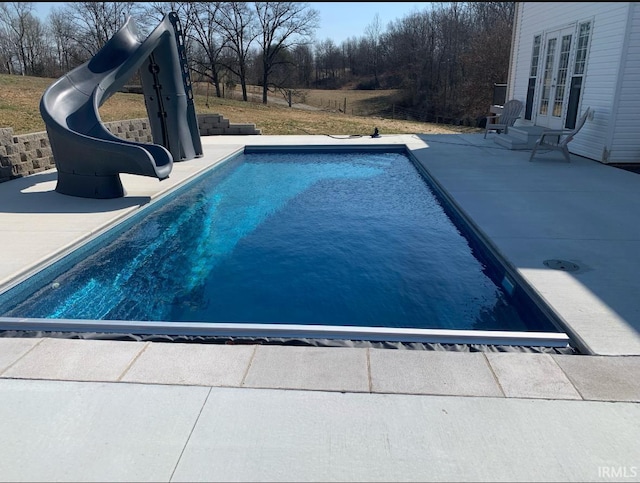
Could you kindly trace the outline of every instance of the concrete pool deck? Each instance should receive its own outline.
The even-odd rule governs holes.
[[[461,481],[640,481],[640,264],[640,176],[576,156],[567,165],[559,153],[542,154],[529,164],[527,152],[507,151],[480,134],[406,135],[339,139],[327,136],[220,136],[203,138],[204,158],[176,164],[168,181],[122,175],[127,197],[115,200],[88,200],[55,194],[56,172],[47,172],[0,184],[0,233],[5,255],[0,261],[0,287],[150,201],[164,191],[247,145],[302,145],[405,144],[439,184],[510,263],[564,321],[593,355],[418,351],[389,349],[197,344],[69,339],[42,336],[0,338],[0,481]],[[548,269],[542,262],[551,259],[566,260],[580,266],[575,272]]]

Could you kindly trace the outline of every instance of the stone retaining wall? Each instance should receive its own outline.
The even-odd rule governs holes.
[[[56,167],[46,131],[42,132],[19,135],[14,135],[12,128],[0,128],[0,183],[43,171]],[[219,135],[258,135],[262,132],[255,128],[255,124],[232,124],[221,115],[211,114],[197,114],[200,136]],[[152,136],[148,118],[118,121],[104,123],[105,127],[113,134],[118,137],[135,142],[152,143]]]

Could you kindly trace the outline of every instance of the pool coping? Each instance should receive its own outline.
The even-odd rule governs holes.
[[[389,394],[619,402],[640,402],[640,383],[634,376],[640,369],[640,358],[511,352],[465,352],[346,347],[313,347],[271,344],[211,344],[176,342],[55,338],[45,335],[28,338],[0,338],[0,380],[37,380],[167,385]]]

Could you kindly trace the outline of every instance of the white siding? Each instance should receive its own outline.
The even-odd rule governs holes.
[[[520,2],[518,6],[520,16],[514,39],[510,77],[512,88],[509,96],[525,102],[534,35],[573,25],[583,21],[592,21],[592,29],[585,76],[583,81],[582,96],[579,108],[581,113],[588,105],[595,110],[595,117],[588,121],[573,142],[569,144],[571,152],[602,162],[605,148],[613,152],[609,125],[616,122],[616,116],[612,111],[619,82],[623,46],[625,41],[631,2]],[[521,120],[519,124],[528,125],[531,121]],[[636,72],[637,66],[633,66],[630,72]],[[640,137],[636,135],[636,140],[640,143]]]
[[[521,44],[520,38],[521,34],[520,30],[521,20],[521,12],[520,3],[517,1],[514,16],[509,65],[507,83],[506,99],[508,100],[514,98],[515,86],[515,81],[516,77],[515,72],[515,66],[520,64],[518,62],[519,47]],[[520,100],[524,103],[523,99]]]
[[[623,58],[616,110],[617,114],[611,130],[611,149],[608,162],[619,163],[640,163],[640,6],[634,2],[631,7],[628,35]]]
[[[534,36],[538,27],[532,22],[525,19],[525,3],[521,2],[517,4],[514,42],[511,55],[512,61],[509,71],[510,76],[508,97],[519,100],[525,103],[527,87],[532,50]],[[523,123],[528,124],[525,120]]]

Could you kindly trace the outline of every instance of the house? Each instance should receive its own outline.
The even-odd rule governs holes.
[[[640,163],[640,2],[517,2],[515,13],[507,90],[507,97],[521,100],[525,107],[515,127],[529,132],[529,147],[542,128],[573,128],[580,113],[589,106],[595,111],[569,146],[572,153],[604,163],[615,164]]]

